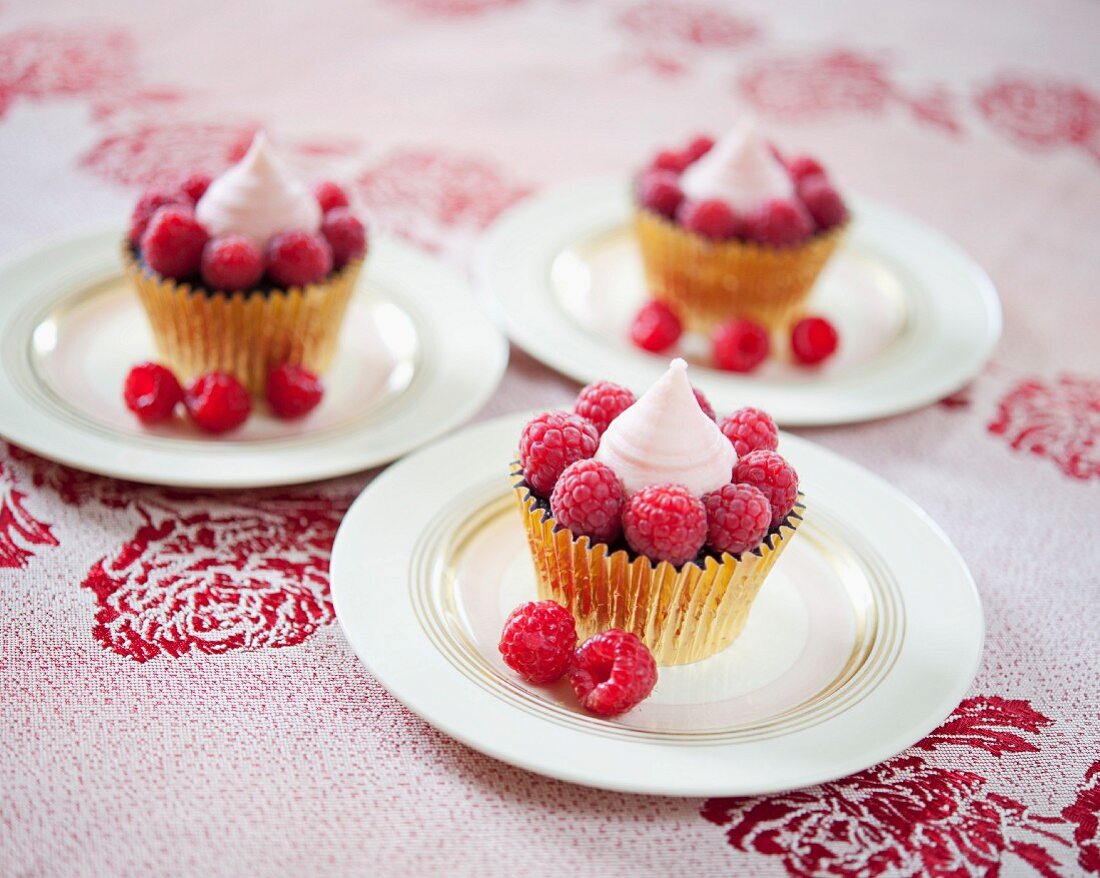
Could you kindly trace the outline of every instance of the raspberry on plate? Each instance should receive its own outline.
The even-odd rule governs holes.
[[[566,412],[555,411],[544,413],[536,417],[525,426],[520,439],[520,460],[525,479],[535,493],[546,498],[550,496],[559,477],[568,466],[578,460],[591,458],[598,447],[599,435],[591,423],[577,414]]]
[[[682,333],[681,321],[668,305],[660,301],[652,300],[644,305],[637,314],[631,326],[631,338],[635,345],[650,352],[658,353],[666,350],[678,341]]]
[[[333,261],[332,249],[326,240],[319,234],[297,229],[281,232],[269,240],[266,250],[267,272],[274,282],[284,287],[299,286],[322,282],[332,269]]]
[[[741,232],[742,224],[741,220],[727,203],[718,199],[708,199],[696,202],[685,201],[680,207],[677,213],[677,221],[686,230],[703,236],[715,241],[724,241],[735,237]]]
[[[259,249],[249,237],[229,233],[209,240],[202,251],[201,270],[204,284],[211,289],[229,292],[247,289],[257,284],[263,276],[263,258]]]
[[[149,424],[165,420],[172,416],[177,405],[183,398],[183,391],[174,374],[164,366],[150,361],[133,367],[129,372],[125,380],[123,393],[126,406],[132,412],[144,423]]]
[[[349,262],[363,257],[367,249],[366,231],[362,223],[345,207],[337,207],[325,212],[320,230],[332,249],[333,268],[340,269]]]
[[[701,410],[712,420],[716,421],[717,419],[715,410],[703,392],[697,388],[692,387],[692,391]]]
[[[251,399],[246,389],[233,375],[220,372],[212,372],[200,376],[187,388],[184,398],[189,416],[203,430],[213,433],[222,433],[235,429],[246,421],[251,411]]]
[[[772,509],[771,526],[775,527],[783,521],[792,510],[797,500],[798,492],[798,476],[793,467],[777,452],[766,450],[756,450],[737,461],[733,473],[733,482],[738,483],[749,484],[759,489],[769,501]]]
[[[189,176],[179,187],[179,194],[187,199],[192,204],[196,204],[205,193],[212,180],[209,175],[196,173]]]
[[[653,656],[644,644],[635,634],[618,629],[609,629],[590,638],[576,650],[569,678],[574,691],[582,707],[592,713],[602,716],[615,716],[630,710],[649,696],[657,682],[658,670]]]
[[[839,339],[837,331],[829,321],[821,317],[807,317],[798,321],[792,329],[791,342],[792,353],[797,361],[806,365],[815,365],[824,361],[834,354],[838,346]]]
[[[802,203],[784,199],[775,199],[764,204],[748,217],[746,223],[748,238],[761,244],[779,247],[793,245],[803,241],[813,233],[814,225],[812,218]]]
[[[742,457],[754,450],[775,450],[778,445],[778,429],[773,419],[766,413],[756,408],[746,407],[736,411],[722,421],[719,426],[724,435],[731,441],[738,456]]]
[[[343,188],[331,181],[323,181],[315,185],[313,192],[323,214],[335,208],[345,208],[349,206],[349,199]]]
[[[153,216],[160,207],[171,206],[190,206],[180,198],[179,193],[160,189],[150,189],[143,194],[132,211],[130,228],[128,236],[131,243],[135,246],[140,246],[141,240]]]
[[[654,157],[651,167],[655,169],[670,171],[678,175],[682,173],[693,160],[688,153],[669,150],[662,150]]]
[[[610,467],[591,458],[574,462],[564,470],[554,486],[550,499],[551,511],[556,521],[578,537],[586,536],[593,542],[609,543],[617,538],[621,531],[624,494],[620,479]]]
[[[824,175],[825,171],[821,164],[814,158],[807,156],[799,156],[790,160],[787,164],[788,172],[792,180],[796,183],[810,176],[817,175]]]
[[[272,369],[268,376],[265,389],[265,395],[272,409],[277,416],[284,419],[294,419],[302,417],[311,411],[320,403],[324,391],[322,381],[314,373],[302,366],[288,363],[284,363]]]
[[[586,419],[594,425],[599,435],[603,434],[612,420],[636,402],[635,394],[627,388],[609,381],[602,381],[587,385],[581,390],[574,406],[575,413]]]
[[[754,370],[767,358],[770,348],[770,340],[767,330],[759,324],[747,319],[733,319],[720,324],[714,331],[712,337],[713,352],[715,363],[723,370],[746,373]]]
[[[681,485],[655,485],[644,488],[633,495],[627,503],[623,515],[623,530],[628,545],[636,552],[649,558],[654,562],[667,561],[676,567],[695,559],[705,543],[707,534],[706,511],[701,501]]]
[[[504,625],[498,647],[505,664],[526,680],[533,683],[549,683],[560,679],[570,668],[577,639],[574,619],[569,611],[553,601],[545,600],[522,605],[511,613]]]
[[[754,549],[762,540],[771,526],[772,510],[767,497],[757,488],[749,484],[729,484],[704,496],[703,501],[707,516],[707,544],[717,552],[726,552],[735,555]]]
[[[670,219],[674,218],[683,198],[683,194],[680,188],[677,175],[673,172],[653,169],[642,175],[638,185],[638,197],[644,207]]]
[[[209,237],[205,229],[195,218],[189,207],[175,206],[166,206],[158,209],[150,221],[141,240],[141,256],[151,268],[163,276],[178,279],[185,279],[197,274],[200,269],[203,251]]]

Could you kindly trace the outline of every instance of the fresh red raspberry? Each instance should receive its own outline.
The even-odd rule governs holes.
[[[808,156],[799,156],[790,160],[787,164],[787,168],[790,178],[796,183],[812,175],[824,175],[825,171],[821,164],[813,158]]]
[[[801,203],[783,199],[777,199],[765,203],[747,218],[746,225],[747,235],[750,239],[762,244],[779,247],[800,243],[812,234],[814,227],[812,217]]]
[[[667,304],[653,300],[646,303],[638,312],[631,326],[631,338],[634,344],[645,350],[657,353],[667,350],[678,341],[682,333],[682,325],[678,317]]]
[[[313,193],[323,213],[338,207],[348,207],[350,202],[345,190],[333,181],[324,181],[314,185]]]
[[[533,683],[549,683],[558,680],[570,669],[577,640],[575,622],[571,613],[556,602],[547,600],[526,603],[513,611],[505,622],[498,647],[505,664],[526,680]]]
[[[166,277],[185,279],[197,274],[201,266],[203,251],[209,237],[205,229],[195,218],[189,207],[166,206],[156,210],[141,240],[141,250],[144,260],[153,270]]]
[[[839,339],[837,331],[829,321],[821,317],[807,317],[798,321],[792,329],[791,342],[792,353],[798,362],[807,365],[814,365],[822,362],[834,354],[838,346]]]
[[[772,510],[769,501],[760,490],[750,484],[729,484],[704,496],[703,501],[707,514],[707,543],[713,550],[737,555],[755,548],[765,536],[771,525]]]
[[[747,319],[732,319],[721,324],[715,329],[712,338],[714,359],[719,368],[730,371],[747,373],[753,371],[767,358],[770,347],[770,339],[767,331],[763,326]]]
[[[201,429],[213,433],[222,433],[235,429],[245,422],[251,412],[251,399],[246,389],[233,375],[220,372],[212,372],[200,376],[187,388],[184,399],[189,416]]]
[[[272,369],[268,376],[265,390],[267,399],[272,409],[277,416],[284,419],[295,419],[303,416],[313,410],[321,401],[324,391],[323,384],[319,377],[303,366],[285,363]]]
[[[599,442],[599,435],[592,424],[577,414],[567,412],[555,411],[541,414],[528,423],[524,428],[520,442],[520,462],[527,482],[535,493],[543,497],[549,497],[560,475],[571,463],[593,457]]]
[[[203,282],[208,288],[229,292],[251,288],[260,281],[264,270],[263,257],[259,249],[250,238],[242,235],[229,234],[209,240],[203,250],[201,264]]]
[[[716,420],[716,413],[712,405],[702,391],[693,387],[693,392],[700,409],[712,420]]]
[[[794,507],[798,493],[798,476],[793,467],[778,452],[767,450],[756,450],[739,459],[734,468],[733,475],[733,482],[752,485],[760,490],[768,500],[772,508],[771,526],[774,527],[784,520]]]
[[[650,167],[656,169],[670,171],[678,175],[682,173],[692,161],[691,157],[687,153],[670,150],[664,150],[657,153],[652,162]]]
[[[775,450],[778,445],[778,429],[773,419],[766,413],[757,408],[745,407],[734,412],[720,423],[720,429],[733,445],[739,459],[754,450]]]
[[[366,231],[362,223],[345,207],[336,207],[324,213],[321,231],[332,250],[333,268],[340,269],[349,262],[363,257],[367,249]]]
[[[651,170],[644,173],[639,182],[638,195],[640,202],[644,207],[669,219],[673,219],[679,206],[683,200],[683,194],[679,186],[678,177],[672,172],[660,170]]]
[[[716,199],[710,199],[697,202],[684,201],[677,213],[677,222],[687,231],[701,235],[715,241],[724,241],[735,237],[741,232],[742,222],[726,202]]]
[[[331,247],[321,235],[301,230],[288,230],[275,235],[268,243],[266,251],[267,272],[274,282],[284,287],[303,286],[323,281],[332,270],[333,258]]]
[[[186,198],[192,205],[197,204],[200,198],[204,195],[212,180],[209,175],[196,173],[189,176],[179,187],[179,194],[182,198]]]
[[[691,162],[696,161],[711,150],[715,143],[714,139],[705,135],[699,135],[692,140],[685,150],[685,154],[689,157]]]
[[[164,366],[153,362],[146,362],[132,368],[127,375],[124,385],[124,398],[127,408],[132,412],[144,423],[155,423],[171,417],[177,405],[183,398],[183,391],[178,381],[172,372]]]
[[[827,230],[841,224],[847,216],[847,210],[843,200],[831,183],[823,175],[812,175],[800,181],[797,186],[797,193],[814,221],[818,229]]]
[[[150,189],[145,192],[134,207],[131,217],[131,223],[128,237],[133,246],[140,246],[141,240],[153,216],[159,208],[167,206],[190,206],[182,200],[179,193],[158,189]]]
[[[650,651],[635,634],[618,629],[609,629],[590,638],[575,651],[569,676],[570,682],[581,705],[590,712],[602,716],[615,716],[630,710],[650,695],[658,679],[657,665]]]
[[[623,529],[627,542],[634,551],[656,562],[663,560],[678,566],[695,559],[707,538],[706,512],[701,501],[681,485],[670,484],[645,487],[628,499],[623,516]]]
[[[611,543],[620,534],[624,495],[621,481],[610,467],[591,459],[575,461],[564,470],[555,485],[550,498],[551,511],[557,522],[568,529],[576,536],[588,536],[591,542]]]
[[[574,407],[575,413],[586,419],[594,425],[599,435],[603,434],[612,420],[636,402],[636,397],[629,389],[609,381],[601,381],[586,386],[580,392]]]

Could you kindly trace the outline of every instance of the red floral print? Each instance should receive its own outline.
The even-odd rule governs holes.
[[[753,41],[759,36],[759,29],[753,22],[733,15],[720,6],[694,2],[672,2],[668,0],[644,0],[627,9],[619,16],[618,23],[626,30],[648,41],[675,42],[703,47],[737,47]]]
[[[1016,731],[1037,734],[1053,722],[1033,709],[1025,699],[1006,699],[996,696],[984,696],[964,700],[941,726],[916,745],[917,749],[931,751],[945,744],[963,746],[984,750],[998,757],[1008,753],[1036,752],[1039,748]]]
[[[244,511],[233,513],[196,513],[147,522],[116,553],[95,563],[82,584],[95,593],[98,608],[92,633],[104,647],[141,663],[162,654],[175,659],[192,651],[210,654],[299,644],[333,619],[328,580],[328,562],[334,535],[347,503],[321,498],[279,500],[261,499]]]
[[[523,0],[390,0],[397,4],[405,7],[416,13],[429,17],[448,18],[460,18],[476,16],[492,11],[517,5]]]
[[[1100,98],[1078,85],[1065,82],[1008,76],[1001,76],[977,93],[974,102],[989,124],[1019,144],[1033,148],[1047,148],[1067,145],[1083,148],[1094,158],[1100,160]]]
[[[997,416],[986,426],[991,434],[1004,437],[1014,450],[1021,450],[1050,459],[1068,476],[1084,481],[1100,476],[1100,380],[1064,374],[1053,381],[1030,379],[1019,383],[1000,400]]]
[[[757,110],[791,121],[813,121],[833,114],[852,113],[878,115],[895,105],[907,108],[917,120],[957,134],[961,129],[952,111],[950,97],[943,89],[937,88],[925,95],[916,97],[907,94],[892,81],[882,61],[851,50],[838,50],[810,56],[773,59],[757,64],[742,76],[739,83],[742,94]]]
[[[37,519],[26,508],[26,494],[16,489],[16,479],[6,461],[0,460],[0,568],[23,568],[34,555],[34,546],[58,546],[59,542],[53,533],[50,525]]]
[[[69,467],[41,457],[9,443],[7,447],[11,462],[18,464],[36,488],[48,490],[54,494],[66,505],[78,507],[88,502],[96,502],[108,508],[120,509],[140,504],[143,496],[155,490],[147,487],[96,475]]]
[[[1075,825],[1074,840],[1078,848],[1078,864],[1087,872],[1100,874],[1100,759],[1091,764],[1077,793],[1076,800],[1061,812],[1066,820]]]

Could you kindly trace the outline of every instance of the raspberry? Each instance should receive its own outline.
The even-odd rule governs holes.
[[[198,273],[201,265],[203,250],[209,236],[205,229],[195,218],[189,207],[175,206],[166,206],[158,209],[149,223],[141,240],[142,257],[150,267],[163,276],[178,279],[188,278]]]
[[[580,391],[574,407],[574,412],[592,423],[600,436],[606,430],[611,421],[636,402],[636,397],[629,389],[609,381],[601,381],[586,386]]]
[[[701,390],[693,387],[693,392],[700,409],[712,420],[716,420],[716,413],[713,407]]]
[[[707,514],[707,544],[716,551],[737,555],[755,548],[762,540],[770,528],[772,513],[770,502],[760,490],[750,484],[728,484],[704,497],[703,501]]]
[[[830,182],[823,175],[812,175],[800,181],[797,186],[797,193],[814,221],[818,229],[825,230],[832,228],[843,222],[847,214],[846,207],[842,199]]]
[[[692,158],[688,154],[671,150],[663,150],[657,154],[651,164],[651,168],[656,169],[670,171],[678,175],[682,173],[691,162]]]
[[[675,566],[694,560],[705,543],[707,534],[706,513],[701,501],[681,485],[658,485],[643,488],[629,499],[623,514],[623,528],[627,542],[634,551],[655,561],[667,561]]]
[[[332,252],[333,268],[340,269],[349,262],[364,257],[367,247],[366,231],[362,223],[345,207],[337,207],[326,212],[322,222],[321,231],[331,248]]]
[[[190,417],[201,429],[213,433],[220,433],[235,429],[245,422],[251,412],[251,399],[243,385],[232,375],[220,372],[211,372],[198,377],[187,389],[184,399]]]
[[[588,711],[601,716],[613,716],[626,712],[648,697],[657,682],[658,674],[657,665],[650,651],[636,635],[619,629],[609,629],[590,638],[575,652],[569,678],[575,693],[582,706]]]
[[[266,252],[267,270],[273,282],[283,286],[303,286],[322,281],[331,272],[333,260],[331,247],[321,235],[301,230],[288,230],[275,235],[268,243]]]
[[[543,497],[549,497],[561,473],[571,464],[579,460],[591,458],[596,451],[599,441],[599,435],[592,424],[577,414],[559,411],[542,413],[527,424],[522,433],[520,443],[520,460],[526,480],[535,493]]]
[[[157,363],[145,362],[132,368],[125,379],[123,396],[128,409],[136,415],[144,423],[154,423],[171,417],[177,405],[183,398],[183,392],[177,379],[169,369]]]
[[[631,326],[631,338],[634,344],[646,350],[657,353],[666,350],[677,342],[682,332],[682,325],[678,317],[665,303],[654,300],[645,304],[638,312]]]
[[[203,282],[207,287],[228,292],[247,289],[260,282],[264,270],[262,254],[250,238],[242,235],[229,234],[209,240],[203,250],[201,264]]]
[[[129,234],[129,240],[135,246],[140,246],[141,239],[153,216],[159,208],[166,206],[188,206],[177,193],[159,189],[150,189],[143,194],[133,209]]]
[[[689,157],[691,162],[696,161],[712,149],[715,142],[713,138],[705,135],[699,135],[692,140],[685,150],[685,154]]]
[[[756,408],[746,407],[736,411],[722,421],[719,426],[724,435],[730,440],[739,458],[755,450],[775,450],[778,445],[778,432],[776,424],[768,414]]]
[[[783,199],[775,199],[764,204],[747,218],[747,234],[750,239],[762,244],[779,247],[791,245],[801,242],[811,235],[814,227],[812,217],[800,203]]]
[[[314,409],[321,401],[324,390],[322,382],[314,373],[299,365],[284,363],[271,370],[268,376],[266,386],[266,398],[277,416],[284,419],[293,419],[301,417]]]
[[[196,204],[206,191],[212,181],[210,176],[205,174],[197,173],[189,176],[179,187],[179,194],[181,198],[186,198],[192,205]]]
[[[733,319],[719,325],[714,331],[712,338],[714,358],[719,368],[736,372],[751,372],[765,360],[769,353],[770,343],[768,334],[764,327],[750,320],[744,319]]]
[[[595,460],[588,459],[574,462],[564,470],[555,485],[550,498],[551,511],[557,522],[571,531],[576,536],[588,536],[591,542],[609,543],[617,538],[621,531],[621,520],[624,495],[621,481],[611,468]]]
[[[787,168],[790,177],[796,184],[805,178],[814,175],[824,175],[824,168],[814,158],[807,156],[800,156],[788,161]]]
[[[735,237],[740,233],[742,222],[726,202],[716,199],[710,199],[697,202],[684,202],[677,213],[677,221],[686,230],[703,236],[715,241],[724,241]]]
[[[756,450],[739,459],[734,468],[733,479],[734,483],[748,484],[758,488],[768,500],[772,508],[771,526],[775,527],[784,520],[793,508],[797,499],[798,491],[798,476],[793,467],[780,455],[774,451],[766,450]]]
[[[349,199],[342,187],[332,181],[324,181],[315,185],[313,192],[323,214],[337,207],[349,207]]]
[[[557,681],[569,670],[577,640],[575,622],[571,613],[559,604],[548,600],[526,603],[513,611],[505,622],[498,647],[506,665],[531,683],[547,683]]]
[[[683,200],[683,194],[679,186],[677,176],[671,172],[660,170],[650,170],[643,175],[639,182],[638,196],[642,205],[646,208],[670,219],[675,217],[677,209]]]
[[[838,347],[838,333],[829,321],[821,317],[807,317],[798,321],[792,329],[791,342],[792,353],[798,362],[807,365],[816,365],[833,355]]]

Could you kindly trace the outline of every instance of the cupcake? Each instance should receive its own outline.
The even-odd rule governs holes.
[[[727,647],[741,632],[753,602],[771,568],[800,525],[802,509],[795,470],[775,451],[779,436],[770,417],[756,409],[744,409],[717,423],[705,410],[710,405],[689,385],[686,362],[679,358],[641,398],[608,381],[584,388],[573,412],[549,412],[536,417],[524,429],[511,477],[538,576],[539,598],[555,601],[572,611],[581,639],[612,628],[635,632],[663,666],[699,661]]]
[[[262,395],[270,369],[283,364],[302,366],[318,375],[326,371],[336,350],[340,328],[367,250],[365,227],[349,210],[347,196],[334,183],[321,183],[313,193],[291,175],[261,132],[257,134],[244,158],[215,180],[193,176],[179,190],[152,190],[144,194],[134,210],[129,236],[123,247],[123,262],[150,321],[159,354],[185,380],[212,371],[232,373],[255,395]]]
[[[637,180],[635,225],[651,296],[669,306],[687,329],[708,333],[718,324],[732,318],[748,318],[773,331],[785,332],[803,311],[817,277],[839,244],[848,220],[847,208],[817,161],[804,157],[785,163],[747,119],[716,143],[705,137],[696,138],[683,152],[662,152]]]

